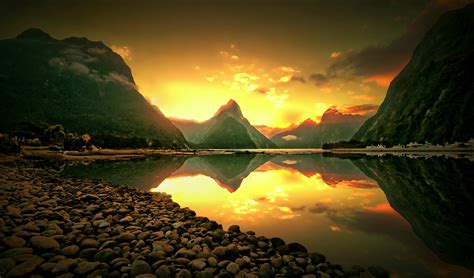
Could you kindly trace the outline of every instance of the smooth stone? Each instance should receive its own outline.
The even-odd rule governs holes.
[[[278,258],[273,258],[271,261],[272,266],[276,268],[277,269],[281,268],[284,264],[284,262],[282,258],[280,257],[276,257]]]
[[[79,252],[80,248],[76,245],[69,245],[71,246],[64,247],[61,251],[62,254],[67,257],[72,257],[76,255]]]
[[[218,264],[218,262],[216,258],[214,257],[210,257],[209,256],[208,261],[209,266],[214,267]]]
[[[80,276],[84,275],[92,271],[97,267],[98,263],[94,262],[82,261],[81,263],[80,261],[74,271],[74,273]]]
[[[87,239],[82,240],[79,246],[82,248],[98,248],[100,244],[97,240],[89,238],[85,238]]]
[[[29,276],[28,274],[32,273],[37,267],[43,263],[44,259],[43,259],[39,257],[35,257],[28,259],[24,262],[22,264],[18,265],[9,271],[6,276],[7,278],[14,277],[20,277]]]
[[[211,252],[215,255],[220,258],[224,257],[226,253],[226,247],[221,246],[217,246],[219,247],[213,248],[215,249]]]
[[[30,241],[33,247],[42,250],[48,250],[58,248],[60,248],[60,246],[58,242],[54,239],[50,237],[40,236],[35,236],[31,238]]]
[[[189,270],[185,269],[181,269],[176,275],[175,278],[192,278],[192,274]]]
[[[274,237],[270,239],[271,244],[274,249],[278,248],[278,247],[286,245],[285,241],[280,238],[276,237]]]
[[[79,257],[87,259],[92,259],[98,251],[98,249],[96,248],[88,248],[80,251],[79,256]]]
[[[59,261],[51,271],[53,274],[57,274],[69,271],[71,269],[77,264],[77,260],[75,259],[64,259],[66,260]]]
[[[16,248],[8,250],[0,254],[0,257],[5,258],[13,257],[26,254],[31,254],[33,253],[33,249],[32,248],[24,247],[19,247],[21,248]]]
[[[307,262],[307,260],[303,258],[296,258],[295,261],[298,265],[302,266],[306,266]]]
[[[135,239],[135,235],[129,232],[124,232],[126,233],[121,233],[118,238],[118,241],[121,242],[129,242]]]
[[[43,272],[51,272],[51,271],[56,265],[56,263],[51,262],[47,262],[42,264],[37,268]]]
[[[15,236],[10,236],[12,237],[7,237],[3,239],[3,243],[7,246],[11,248],[16,248],[23,247],[26,243],[26,241],[22,238]]]
[[[307,253],[307,248],[302,245],[298,243],[292,243],[288,244],[288,245],[290,253],[294,253],[292,252],[299,253]]]
[[[147,262],[141,260],[137,260],[132,263],[130,273],[130,277],[134,278],[139,275],[142,274],[152,273],[152,270],[150,266]]]
[[[326,257],[322,254],[313,252],[314,253],[309,253],[308,256],[311,260],[311,263],[315,265],[317,265],[326,261]]]
[[[233,262],[232,262],[227,265],[226,270],[227,271],[235,275],[240,269],[239,265]]]
[[[133,221],[133,218],[131,216],[127,216],[119,220],[119,223],[123,224],[128,223]]]
[[[272,265],[269,263],[265,263],[261,265],[259,269],[258,276],[261,278],[270,278],[274,276],[274,273]]]
[[[195,270],[201,270],[205,268],[206,266],[206,262],[202,259],[196,259],[190,262],[190,266]]]
[[[110,248],[106,248],[102,250],[101,250],[97,253],[94,255],[94,259],[92,260],[97,261],[104,262],[108,262],[113,259],[113,257],[114,251]]]
[[[240,227],[237,225],[231,225],[228,230],[229,232],[236,233],[240,233],[241,231],[240,232]]]
[[[166,265],[162,265],[155,271],[155,275],[160,278],[170,278],[172,277],[171,272],[168,266]]]
[[[93,222],[93,226],[99,228],[105,228],[110,226],[110,223],[104,220],[97,220]]]

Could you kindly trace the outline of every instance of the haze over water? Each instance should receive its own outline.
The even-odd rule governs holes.
[[[353,156],[349,159],[327,157],[322,154],[300,155],[222,155],[189,157],[171,156],[116,162],[99,162],[88,165],[68,165],[64,171],[69,174],[104,179],[117,184],[129,184],[154,191],[171,194],[174,201],[195,211],[199,215],[215,220],[226,228],[233,224],[239,225],[244,232],[250,230],[267,237],[279,237],[288,242],[300,242],[310,250],[325,254],[329,260],[341,263],[346,269],[354,264],[363,266],[378,265],[387,269],[395,277],[471,277],[473,273],[473,225],[469,221],[473,215],[473,191],[469,187],[473,181],[473,161],[463,158],[456,159],[443,157],[415,158],[387,156],[381,157]]]

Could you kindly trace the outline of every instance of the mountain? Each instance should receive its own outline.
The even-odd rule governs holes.
[[[312,177],[318,173],[325,184],[334,188],[338,187],[367,188],[365,189],[378,187],[374,180],[367,178],[360,169],[355,166],[351,161],[333,157],[324,156],[321,154],[312,154],[310,155],[279,155],[274,157],[270,162],[279,166],[279,167],[294,170],[307,177]]]
[[[268,138],[270,138],[279,133],[293,129],[298,126],[295,124],[291,124],[286,127],[275,127],[264,125],[254,125],[255,128],[264,135]]]
[[[182,156],[163,155],[161,156],[153,156],[142,158],[137,158],[128,160],[108,161],[95,161],[89,164],[66,164],[63,168],[62,172],[68,175],[79,177],[105,180],[114,184],[120,185],[127,184],[145,190],[149,190],[158,186],[166,179],[181,167],[188,157]]]
[[[280,147],[285,148],[320,148],[325,143],[342,141],[350,139],[361,125],[366,118],[361,115],[340,112],[336,107],[331,107],[324,113],[319,124],[310,119],[307,119],[294,129],[276,134],[270,139]]]
[[[474,269],[474,236],[473,232],[474,228],[474,189],[472,185],[474,181],[473,167],[474,163],[468,159],[462,158],[433,157],[428,159],[424,158],[415,158],[393,156],[375,157],[364,156],[360,158],[353,158],[352,162],[368,176],[377,182],[386,195],[391,207],[399,213],[409,222],[417,236],[423,240],[426,245],[444,261],[464,266],[472,270]]]
[[[186,161],[180,169],[173,173],[171,177],[185,176],[204,175],[213,179],[218,185],[232,193],[238,190],[245,178],[251,173],[272,158],[273,156],[257,154],[258,155],[250,154],[248,155],[220,155],[198,156],[192,157],[186,160]]]
[[[228,103],[220,107],[212,118],[202,123],[192,122],[185,120],[172,119],[173,123],[181,129],[187,140],[194,143],[197,147],[226,149],[233,148],[274,148],[277,146],[262,134],[253,126],[249,122],[243,115],[239,106],[232,98]]]
[[[0,40],[0,131],[13,132],[18,125],[27,122],[45,122],[51,124],[61,124],[68,132],[88,133],[92,135],[103,134],[127,137],[139,137],[153,140],[160,147],[183,146],[187,143],[182,134],[161,112],[157,107],[149,104],[137,89],[130,69],[121,57],[101,42],[96,42],[83,38],[72,37],[62,40],[58,40],[39,29],[28,29],[15,38]]]
[[[352,139],[362,141],[387,141],[393,143],[425,142],[440,143],[459,141],[467,141],[474,136],[474,81],[474,72],[472,68],[474,61],[474,10],[474,3],[461,9],[448,12],[441,16],[423,38],[416,48],[409,63],[391,83],[386,96],[377,113],[362,125]]]

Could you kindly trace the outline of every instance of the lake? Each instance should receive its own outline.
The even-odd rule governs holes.
[[[195,156],[164,156],[113,162],[100,161],[88,164],[70,164],[63,169],[64,173],[76,176],[103,179],[116,184],[127,184],[153,191],[169,193],[180,206],[192,208],[199,216],[205,216],[220,223],[226,228],[233,224],[239,225],[243,231],[251,230],[267,237],[279,237],[288,242],[299,242],[306,246],[308,250],[322,253],[332,262],[341,264],[345,269],[355,265],[363,266],[378,265],[388,270],[393,277],[472,277],[474,270],[474,162],[467,158],[450,158],[442,156],[378,156],[352,155],[338,156],[320,153],[316,154],[271,155],[253,154]]]

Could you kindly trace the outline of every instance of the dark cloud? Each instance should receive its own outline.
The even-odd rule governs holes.
[[[333,62],[328,68],[327,75],[331,77],[368,77],[384,75],[396,75],[408,62],[415,47],[425,33],[439,17],[442,14],[446,11],[462,7],[474,0],[455,0],[449,1],[445,0],[443,1],[435,1],[428,3],[422,12],[408,27],[405,33],[400,36],[389,43],[372,45],[360,50],[349,52],[339,59]]]
[[[306,81],[304,77],[302,76],[292,76],[290,80],[291,81],[299,82],[304,83],[306,83]]]
[[[309,80],[311,80],[315,85],[319,87],[327,85],[329,81],[328,77],[324,74],[320,73],[314,73],[309,76]]]
[[[310,207],[309,210],[312,213],[320,214],[326,212],[330,210],[330,205],[327,203],[321,202],[317,202],[319,203],[315,203],[314,206]]]

